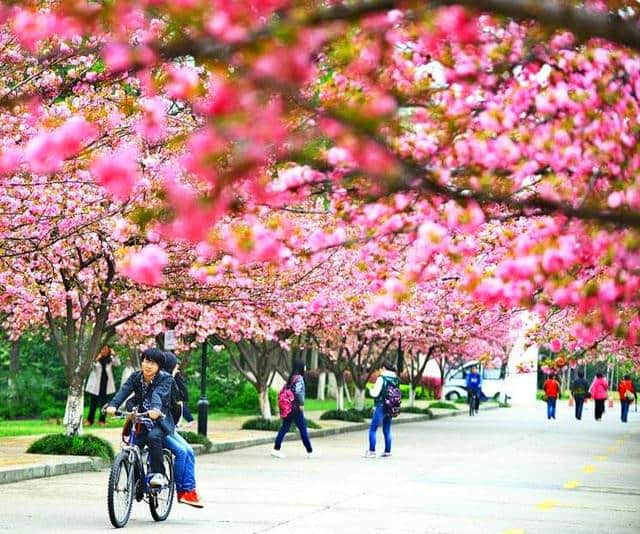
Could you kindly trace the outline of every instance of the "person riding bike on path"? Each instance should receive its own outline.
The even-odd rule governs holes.
[[[174,432],[174,421],[170,414],[171,389],[173,381],[171,375],[161,370],[164,363],[164,355],[159,349],[146,349],[142,354],[141,370],[133,373],[108,404],[106,410],[106,414],[113,415],[121,404],[133,393],[133,398],[126,403],[131,408],[136,408],[139,413],[147,412],[151,420],[143,425],[138,440],[141,446],[147,443],[151,465],[151,474],[150,485],[154,487],[161,487],[167,484],[164,467],[163,456],[163,437]]]
[[[381,457],[391,457],[392,436],[391,431],[392,415],[385,414],[384,407],[388,386],[392,384],[398,387],[399,381],[396,372],[396,368],[391,361],[387,360],[383,363],[383,368],[374,385],[370,392],[370,396],[374,398],[375,408],[369,429],[369,448],[365,453],[364,458],[376,458],[376,435],[378,427],[382,424],[385,446],[385,450]]]
[[[543,389],[546,397],[547,409],[547,416],[548,420],[552,419],[556,420],[556,407],[557,399],[560,393],[560,384],[555,378],[555,374],[550,374],[543,384]]]
[[[575,416],[577,420],[581,420],[584,402],[589,393],[589,384],[585,378],[584,371],[580,370],[577,373],[577,378],[572,383],[570,388],[572,397],[573,397],[575,405]]]
[[[294,395],[294,399],[291,411],[283,420],[280,428],[277,434],[271,455],[277,458],[285,458],[284,454],[281,450],[282,441],[289,430],[292,422],[294,422],[298,428],[302,442],[307,452],[307,457],[312,458],[318,456],[317,452],[314,453],[310,440],[304,415],[305,391],[304,375],[305,373],[305,363],[301,360],[294,360],[292,366],[292,370],[285,386],[292,391]]]
[[[481,393],[481,388],[482,382],[480,374],[477,372],[477,368],[474,366],[472,366],[470,371],[467,375],[466,380],[466,386],[469,397],[473,392],[474,398],[474,404],[473,408],[476,413],[478,413]]]
[[[204,508],[196,491],[195,470],[195,456],[192,446],[177,432],[175,431],[163,437],[163,443],[173,454],[175,458],[174,467],[174,473],[178,502],[198,508]],[[171,409],[171,415],[176,426],[180,418],[180,407],[178,403],[182,401],[181,388],[176,379],[177,357],[171,352],[166,351],[164,355],[164,361],[163,370],[172,376]]]

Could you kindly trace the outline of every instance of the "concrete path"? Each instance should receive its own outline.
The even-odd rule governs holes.
[[[393,458],[368,460],[360,457],[365,447],[366,433],[352,433],[315,440],[314,445],[323,453],[319,459],[306,459],[301,443],[289,442],[283,447],[288,456],[284,461],[269,457],[269,445],[198,457],[197,468],[199,490],[207,507],[198,511],[177,503],[167,523],[154,524],[144,504],[135,504],[128,532],[152,532],[299,533],[426,533],[530,534],[581,533],[637,534],[640,523],[640,415],[632,412],[629,424],[623,425],[610,410],[602,423],[595,423],[589,410],[581,423],[571,419],[566,406],[560,407],[558,421],[546,421],[542,402],[534,408],[491,410],[473,418],[465,416],[395,427]],[[4,485],[0,502],[0,531],[85,533],[111,531],[106,510],[107,472],[68,475]]]
[[[41,437],[39,434],[29,436],[7,437],[0,438],[0,485],[36,478],[94,470],[104,468],[105,462],[99,459],[79,456],[62,456],[31,454],[26,453],[29,445]],[[210,452],[223,452],[272,442],[275,436],[273,432],[242,430],[242,423],[254,416],[230,416],[210,421],[208,437],[212,444]],[[321,428],[310,430],[311,436],[321,437],[347,431],[360,431],[367,427],[368,423],[355,423],[333,420],[320,420],[321,411],[306,412],[306,417],[319,423]],[[113,445],[115,451],[120,450],[121,434],[120,428],[103,428],[98,426],[84,430],[87,432],[107,440]],[[464,414],[464,406],[458,410],[440,409],[432,409],[432,417],[438,418]],[[401,414],[396,421],[402,423],[426,419],[426,415]],[[203,445],[192,445],[197,455],[205,452]],[[497,405],[488,402],[482,409],[496,409]],[[191,427],[182,429],[195,432],[198,426],[194,423]],[[427,401],[418,401],[417,406],[423,408],[427,406]],[[285,438],[290,439],[296,436],[290,435]]]

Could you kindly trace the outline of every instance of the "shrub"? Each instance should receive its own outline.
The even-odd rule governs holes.
[[[426,400],[427,396],[426,392],[425,392],[424,388],[420,387],[421,388],[416,388],[415,395],[415,400]],[[400,389],[402,394],[402,398],[409,398],[409,392],[410,388],[408,384],[400,384]]]
[[[42,411],[41,416],[44,419],[52,419],[61,420],[64,416],[64,407],[50,407]]]
[[[260,417],[247,420],[242,426],[242,429],[247,430],[279,431],[281,424],[281,419],[275,419],[268,420]],[[315,421],[304,418],[308,428],[313,429],[317,429],[322,428]],[[296,431],[297,427],[293,424],[288,431],[291,432]]]
[[[415,407],[409,407],[401,408],[401,413],[422,414],[430,416],[428,417],[433,417],[433,415],[432,411],[428,408],[421,408],[417,407],[413,406]]]
[[[39,439],[33,443],[27,450],[28,453],[41,454],[90,456],[99,457],[104,459],[113,460],[114,456],[114,450],[110,443],[103,439],[89,434],[78,436],[67,436],[63,434],[50,434]]]
[[[447,409],[456,410],[458,409],[456,405],[454,403],[441,401],[435,401],[437,402],[432,402],[429,406],[429,408],[434,408]]]
[[[375,408],[374,406],[369,406],[371,407],[366,407],[360,410],[353,408],[349,410],[350,412],[358,414],[364,418],[369,419],[373,417],[373,415]]]
[[[351,422],[364,422],[364,416],[360,411],[353,409],[349,410],[332,410],[324,412],[320,417],[321,420],[339,420]]]
[[[205,436],[197,433],[186,431],[180,431],[178,432],[189,444],[200,444],[204,445],[205,451],[209,452],[212,446],[212,442]]]

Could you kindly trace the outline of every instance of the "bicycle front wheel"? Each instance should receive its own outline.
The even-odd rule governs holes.
[[[175,490],[173,471],[173,458],[171,452],[165,449],[163,453],[164,459],[164,467],[168,482],[166,486],[150,492],[149,501],[150,511],[152,516],[155,521],[162,521],[166,520],[170,513],[172,507]]]
[[[134,476],[134,470],[133,466],[129,461],[129,454],[123,451],[117,455],[111,469],[108,485],[108,509],[110,521],[115,528],[123,528],[127,523],[131,513],[133,496]]]

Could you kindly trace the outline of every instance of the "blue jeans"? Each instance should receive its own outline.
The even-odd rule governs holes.
[[[308,453],[312,453],[312,448],[308,433],[303,411],[295,407],[290,414],[284,419],[276,437],[274,448],[276,450],[280,450],[284,437],[289,430],[292,422],[295,422],[298,429],[303,443]]]
[[[575,415],[576,419],[581,420],[584,402],[584,397],[579,396],[581,397],[574,397],[575,405]]]
[[[556,403],[557,399],[552,397],[548,397],[547,400],[547,415],[548,419],[555,419],[556,417],[555,418]]]
[[[630,405],[630,401],[625,399],[621,399],[620,403],[621,405],[621,421],[626,423],[628,418],[628,414]]]
[[[385,442],[385,453],[390,453],[391,451],[392,438],[391,433],[391,417],[384,414],[384,408],[382,404],[376,405],[376,407],[371,422],[369,430],[369,449],[371,452],[375,452],[376,444],[376,431],[382,422],[383,433]]]
[[[171,450],[175,458],[174,465],[174,475],[177,492],[187,491],[191,491],[196,488],[195,477],[195,456],[192,447],[185,441],[183,437],[175,432],[164,437],[164,445]]]

